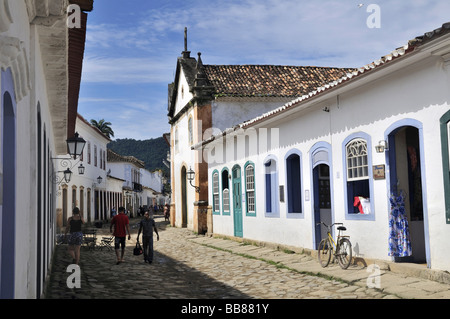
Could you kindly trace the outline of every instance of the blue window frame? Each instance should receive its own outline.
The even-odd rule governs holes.
[[[265,207],[266,217],[279,217],[278,192],[278,181],[277,162],[274,156],[269,156],[264,163],[265,169]]]
[[[302,182],[301,159],[301,152],[297,150],[290,150],[286,155],[286,185],[287,209],[288,217],[300,217],[303,211],[302,196]]]
[[[372,150],[371,139],[369,135],[363,132],[359,132],[351,135],[346,138],[343,143],[344,185],[344,190],[346,202],[345,206],[347,219],[366,220],[375,220],[374,212],[373,179],[372,162],[371,155]]]

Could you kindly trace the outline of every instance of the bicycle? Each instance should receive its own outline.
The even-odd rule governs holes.
[[[347,229],[343,226],[337,227],[338,231],[337,241],[335,242],[331,234],[331,228],[335,225],[343,225],[343,223],[335,223],[331,225],[327,225],[322,222],[315,224],[319,225],[323,224],[327,229],[327,237],[321,240],[319,244],[318,251],[318,256],[319,262],[322,267],[327,267],[331,260],[331,256],[334,255],[335,260],[337,260],[342,269],[347,269],[351,263],[352,257],[352,246],[348,236],[341,236],[341,232],[345,231]]]

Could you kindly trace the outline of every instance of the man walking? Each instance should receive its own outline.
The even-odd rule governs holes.
[[[124,261],[123,258],[125,249],[126,235],[128,231],[128,240],[132,239],[131,238],[128,215],[125,215],[125,211],[124,207],[119,207],[117,216],[116,214],[111,221],[110,228],[110,232],[112,232],[115,237],[115,249],[117,260],[117,264],[118,264]],[[112,228],[114,225],[114,233]],[[121,247],[121,252],[118,251]]]
[[[148,211],[145,211],[144,215],[144,219],[141,220],[139,229],[137,237],[137,241],[139,241],[139,235],[143,229],[143,246],[144,258],[144,262],[152,263],[153,259],[153,229],[157,235],[157,239],[159,242],[159,235],[153,218],[151,218]]]

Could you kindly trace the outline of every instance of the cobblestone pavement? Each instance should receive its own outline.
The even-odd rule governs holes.
[[[115,251],[82,249],[80,266],[81,274],[80,288],[68,289],[67,278],[72,274],[66,270],[70,263],[70,258],[64,245],[57,246],[51,276],[46,295],[46,299],[325,299],[389,299],[422,297],[417,291],[424,287],[431,298],[450,298],[448,285],[441,285],[430,281],[383,273],[382,283],[396,283],[392,290],[385,288],[377,289],[367,288],[366,281],[370,273],[358,267],[342,271],[336,265],[328,268],[331,273],[321,272],[325,276],[316,276],[318,264],[313,257],[300,254],[291,254],[268,248],[247,245],[234,241],[195,235],[190,231],[169,226],[161,217],[155,216],[160,236],[160,241],[154,241],[155,254],[153,264],[144,263],[142,256],[134,256],[132,252],[136,241],[137,228],[132,228],[132,238],[127,244],[124,262],[116,266]],[[109,235],[109,228],[103,227],[98,237]],[[409,296],[405,285],[410,285],[415,293]],[[136,224],[139,220],[133,219],[130,224]]]

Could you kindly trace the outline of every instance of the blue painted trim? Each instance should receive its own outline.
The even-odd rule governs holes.
[[[325,164],[329,166],[330,180],[330,191],[331,213],[331,219],[333,224],[335,219],[334,208],[334,177],[332,161],[332,147],[329,143],[322,141],[316,143],[311,147],[310,152],[310,161],[311,165],[310,184],[312,189],[314,186],[314,176],[313,172],[315,167],[321,164]],[[312,219],[312,229],[313,247],[316,247],[318,243],[316,243],[316,229],[314,211],[314,194],[313,188],[310,192]],[[326,161],[322,160],[314,164],[313,161],[314,155],[321,151],[326,151],[328,154],[328,158]]]
[[[264,205],[265,217],[272,218],[280,218],[279,199],[279,192],[278,187],[279,189],[278,174],[278,167],[277,169],[278,161],[276,156],[270,154],[263,161],[264,165],[263,167],[264,171],[263,171],[265,183],[264,182],[265,190],[265,198]],[[271,184],[270,182],[271,204],[272,212],[268,212],[266,207],[267,199],[267,178],[270,178]],[[266,164],[271,160],[275,162],[275,174],[266,174]]]
[[[305,208],[304,205],[304,187],[303,178],[304,174],[303,169],[303,156],[300,150],[294,148],[294,149],[289,150],[285,155],[284,159],[285,163],[285,183],[286,187],[285,187],[286,209],[286,216],[287,218],[298,219],[304,219],[305,214],[304,213]],[[300,181],[301,203],[301,212],[299,213],[290,213],[289,210],[289,204],[288,187],[287,164],[287,160],[290,156],[295,154],[299,156],[300,160]]]
[[[426,186],[426,173],[424,145],[423,130],[423,124],[419,121],[414,119],[406,118],[398,121],[389,126],[385,131],[384,135],[386,140],[388,140],[390,134],[394,133],[399,129],[406,126],[410,126],[414,127],[418,129],[419,139],[420,153],[421,171],[422,185]],[[428,211],[427,194],[426,187],[422,187],[423,214],[424,220],[424,226],[425,248],[427,264],[427,268],[431,268],[430,246],[429,227]],[[386,157],[386,176],[390,176],[390,162],[389,151],[386,151],[385,155]],[[390,178],[386,178],[386,186],[389,195],[391,192],[391,182]],[[387,201],[388,207],[390,207],[389,196],[388,196]]]
[[[345,211],[345,220],[368,220],[373,221],[375,220],[374,191],[373,180],[372,147],[371,136],[364,132],[355,132],[345,138],[342,144],[343,173],[343,187],[344,191]],[[366,215],[358,214],[349,214],[348,209],[348,204],[347,202],[348,198],[347,175],[347,156],[346,147],[349,142],[355,139],[363,139],[367,142],[368,158],[369,187],[370,197],[370,203],[371,213]]]

